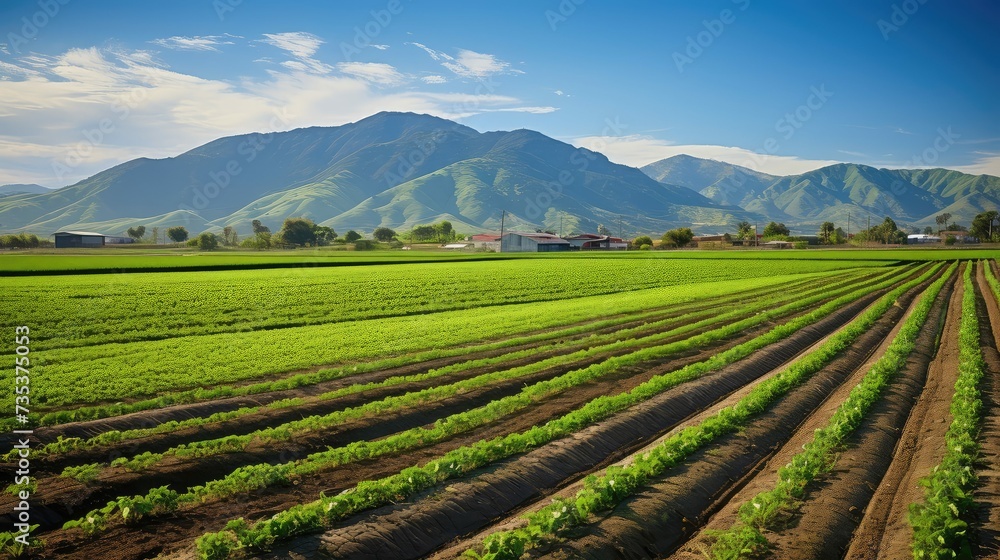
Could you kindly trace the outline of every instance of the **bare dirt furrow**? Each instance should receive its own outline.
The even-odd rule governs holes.
[[[518,392],[526,385],[547,379],[607,358],[610,354],[592,358],[583,363],[568,363],[531,375],[501,382],[439,401],[347,422],[332,429],[300,434],[291,440],[253,444],[244,451],[194,459],[169,457],[154,467],[137,473],[116,469],[94,482],[84,484],[58,476],[67,461],[63,458],[36,461],[35,468],[39,489],[33,507],[42,512],[43,530],[60,525],[61,521],[102,505],[115,497],[143,494],[164,484],[179,490],[217,478],[239,467],[263,463],[281,463],[302,458],[311,453],[361,440],[377,439],[412,428],[430,424],[440,418],[477,407]],[[763,325],[738,337],[702,348],[680,352],[668,358],[646,364],[642,367],[625,368],[618,374],[565,391],[558,402],[579,403],[601,394],[635,386],[660,371],[667,371],[704,358],[706,354],[733,346],[768,329],[771,325]],[[543,403],[533,407],[546,411],[544,416],[524,412],[537,421],[562,412],[564,408],[548,409]],[[0,496],[0,507],[14,504],[12,496]],[[99,459],[106,461],[116,458],[119,452],[113,449]],[[785,319],[807,312],[802,310]],[[490,429],[486,426],[472,433]]]
[[[413,558],[428,554],[451,539],[480,529],[492,521],[556,489],[560,486],[626,455],[705,407],[783,364],[830,331],[845,323],[873,300],[874,296],[847,307],[829,318],[750,358],[703,379],[682,385],[597,425],[506,462],[467,481],[455,483],[442,491],[417,500],[411,505],[383,508],[359,523],[346,523],[318,538],[317,550],[321,556],[363,558]],[[300,539],[299,547],[313,546],[307,539]]]
[[[980,327],[980,342],[986,367],[981,388],[983,404],[982,414],[983,418],[979,440],[981,447],[981,462],[975,467],[980,481],[974,496],[979,507],[974,522],[972,536],[973,552],[976,558],[1000,558],[1000,351],[1000,306],[985,278],[983,267],[977,269],[977,308]]]
[[[670,471],[661,480],[606,514],[596,522],[566,535],[566,539],[531,552],[533,556],[563,558],[648,558],[665,556],[675,550],[696,532],[711,513],[715,511],[777,451],[782,447],[828,398],[858,372],[874,352],[883,350],[882,344],[894,329],[915,297],[928,282],[904,295],[875,325],[806,382],[792,391],[742,431],[722,438],[713,445],[689,458],[683,465]],[[559,494],[571,494],[573,489],[569,488]]]
[[[845,555],[846,558],[860,559],[893,558],[899,554],[908,555],[913,533],[907,519],[909,505],[922,498],[923,490],[918,481],[939,463],[944,450],[944,435],[950,422],[949,408],[957,376],[958,344],[957,334],[960,322],[963,288],[958,282],[950,295],[938,346],[925,347],[926,341],[919,342],[917,352],[931,351],[935,353],[924,377],[924,386],[911,411],[896,445],[892,461],[867,504],[857,512],[861,517]]]
[[[784,558],[841,559],[854,537],[859,542],[852,553],[867,558],[897,559],[910,557],[911,530],[907,521],[908,505],[924,495],[917,481],[939,464],[944,452],[944,434],[950,422],[949,410],[958,368],[957,332],[961,314],[963,287],[957,280],[947,306],[943,332],[935,320],[943,309],[934,309],[903,369],[849,440],[833,471],[815,483],[789,528],[768,536],[775,556]],[[909,417],[919,436],[913,449],[900,444]],[[871,526],[855,532],[864,515],[872,514]],[[934,356],[935,341],[941,331],[941,348]],[[887,474],[891,465],[898,462],[900,471]],[[885,490],[873,501],[884,480]],[[867,544],[880,537],[877,548]],[[944,296],[939,293],[938,302],[943,308]]]
[[[147,520],[142,527],[127,527],[117,524],[93,540],[83,538],[78,531],[56,531],[43,535],[48,544],[44,557],[73,558],[146,558],[155,551],[176,550],[190,545],[193,539],[207,531],[218,531],[227,520],[241,516],[253,519],[267,517],[298,503],[314,500],[321,492],[336,493],[361,481],[386,476],[445,453],[455,448],[515,431],[520,431],[572,410],[597,396],[628,390],[653,376],[705,359],[713,354],[741,343],[769,329],[774,325],[763,325],[736,338],[657,362],[625,370],[618,376],[587,384],[561,393],[501,422],[495,422],[448,441],[411,451],[401,456],[392,456],[356,463],[305,479],[294,487],[274,487],[221,502],[210,502],[165,518]],[[132,478],[143,487],[165,484],[182,489],[208,478],[216,478],[243,464],[262,463],[255,458],[244,460],[246,454],[218,456],[201,461],[195,476],[182,464],[180,474],[173,472],[169,464]],[[60,508],[49,513],[59,522],[81,515],[95,505],[82,505],[49,500]],[[303,441],[298,440],[279,446],[268,446],[267,453],[278,453],[277,462],[303,457],[305,452],[299,449]],[[130,482],[113,486],[106,495],[130,495],[135,493]],[[72,489],[66,488],[61,497],[73,499]],[[102,506],[102,497],[88,500]],[[389,417],[382,416],[380,422],[389,422]]]
[[[660,309],[661,314],[639,320],[627,321],[563,338],[557,341],[549,340],[513,345],[506,348],[471,352],[463,355],[427,360],[386,369],[358,374],[307,386],[238,397],[216,399],[208,402],[177,405],[110,418],[38,428],[34,432],[41,443],[53,441],[58,437],[91,437],[106,431],[151,428],[171,420],[180,421],[238,409],[266,405],[281,399],[300,398],[308,401],[299,406],[275,410],[265,410],[230,421],[215,423],[194,428],[177,430],[166,436],[152,437],[126,442],[122,454],[160,451],[163,445],[169,447],[196,437],[202,439],[217,432],[227,435],[246,433],[260,428],[307,415],[324,413],[344,407],[441,384],[443,379],[457,380],[534,362],[589,347],[588,338],[592,335],[611,334],[625,329],[641,327],[655,321],[677,319],[668,325],[643,329],[636,337],[663,332],[683,324],[682,315],[724,307],[732,298],[720,298],[688,305]],[[548,345],[554,342],[560,345],[556,348],[541,351],[528,357],[506,360],[502,363],[479,367],[438,379],[406,383],[390,387],[368,389],[361,393],[334,400],[317,401],[317,396],[355,384],[377,383],[392,377],[418,374],[467,361],[491,358]],[[114,451],[113,446],[105,446],[93,453],[101,459]],[[90,462],[86,453],[79,453],[68,459],[82,463]],[[756,299],[770,296],[783,290],[763,290]],[[568,328],[594,323],[596,319],[559,327]],[[793,286],[791,294],[811,287],[804,284]],[[620,314],[599,319],[623,319]]]

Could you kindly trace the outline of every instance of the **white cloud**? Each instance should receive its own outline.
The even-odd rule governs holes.
[[[559,109],[555,107],[545,106],[525,106],[523,107],[514,107],[491,110],[491,112],[520,112],[534,114],[545,114],[554,112]]]
[[[389,45],[379,44],[373,44],[369,46],[383,51],[389,49],[390,47]]]
[[[235,44],[231,41],[227,40],[229,36],[196,36],[192,37],[176,36],[167,38],[155,39],[151,43],[161,47],[176,50],[209,51],[222,52],[216,47],[220,45],[230,45]]]
[[[509,63],[501,60],[494,55],[477,52],[465,49],[459,49],[457,58],[444,52],[433,49],[421,43],[413,42],[409,43],[425,51],[433,60],[441,62],[441,65],[457,75],[466,78],[483,79],[495,74],[508,73],[515,73],[524,74],[519,70],[511,69]]]
[[[310,33],[302,32],[290,32],[286,33],[264,34],[265,39],[259,41],[286,51],[296,58],[308,58],[312,56],[324,42],[322,39]]]
[[[429,54],[432,59],[436,61],[445,60],[449,61],[454,60],[451,56],[439,51],[432,49],[421,43],[416,42],[406,43],[407,44],[411,44],[423,50]]]
[[[558,96],[562,96],[565,95],[563,91],[561,90],[555,90],[553,93]]]
[[[356,121],[380,111],[408,111],[455,119],[500,110],[545,114],[555,108],[530,106],[514,96],[387,88],[406,79],[406,74],[392,66],[373,63],[343,63],[335,72],[318,73],[312,56],[318,43],[276,40],[301,56],[270,67],[263,78],[209,79],[176,71],[155,60],[149,52],[104,48],[73,49],[56,56],[31,54],[12,61],[10,72],[31,77],[6,81],[0,85],[0,182],[36,182],[53,188],[69,184],[135,157],[170,157],[223,136],[259,131],[266,132],[312,126],[334,126]],[[53,170],[54,163],[67,168],[58,176]]]
[[[961,166],[953,166],[948,168],[966,173],[979,175],[984,174],[1000,177],[1000,153],[976,152],[972,152],[983,157],[978,158],[973,164]]]
[[[582,137],[572,140],[572,144],[603,153],[612,161],[636,167],[640,167],[665,158],[681,154],[685,154],[701,158],[718,160],[775,175],[789,175],[798,174],[842,162],[830,160],[811,160],[790,156],[780,156],[760,154],[744,148],[712,145],[681,145],[644,135],[627,135],[625,136],[596,136]]]
[[[437,75],[431,75],[429,76],[425,76],[420,79],[427,84],[442,84],[448,82],[443,76]]]
[[[838,149],[837,152],[845,154],[850,156],[863,158],[867,158],[869,157],[865,154],[860,152],[855,151],[843,150]]]
[[[460,50],[457,60],[441,63],[447,68],[456,74],[460,76],[471,78],[484,78],[488,76],[506,71],[510,67],[509,63],[500,60],[493,55],[480,53],[468,50]]]
[[[285,51],[292,56],[294,60],[282,62],[283,66],[294,71],[309,72],[320,74],[325,74],[331,72],[334,67],[316,60],[313,56],[324,42],[322,39],[310,33],[302,32],[287,32],[289,33],[264,34],[265,39],[258,41],[278,48]]]
[[[401,85],[407,81],[405,76],[392,66],[388,64],[380,63],[345,62],[337,65],[337,68],[341,73],[360,78],[372,83],[387,86]]]

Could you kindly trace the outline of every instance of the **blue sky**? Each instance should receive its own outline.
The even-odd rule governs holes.
[[[567,142],[601,150],[615,161],[638,166],[679,153],[724,160],[776,174],[792,174],[843,160],[885,167],[943,167],[1000,176],[1000,45],[992,35],[1000,25],[1000,9],[985,2],[929,0],[874,0],[825,3],[751,0],[717,0],[698,2],[613,2],[594,0],[556,0],[489,2],[439,2],[404,0],[332,2],[229,0],[150,1],[7,0],[0,5],[0,182],[35,182],[55,188],[135,157],[169,157],[224,135],[351,122],[382,110],[425,112],[456,120],[480,130],[534,129]]]

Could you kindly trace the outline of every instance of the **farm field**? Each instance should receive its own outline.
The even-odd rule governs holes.
[[[398,262],[339,256],[338,266],[299,266],[314,257],[231,255],[240,270],[143,271],[154,258],[179,263],[184,256],[111,256],[91,268],[84,255],[40,265],[0,258],[2,271],[57,270],[66,274],[0,277],[5,302],[0,317],[6,333],[23,324],[31,328],[31,484],[7,490],[29,489],[36,545],[29,553],[37,558],[671,558],[876,558],[995,557],[1000,551],[1000,284],[996,250],[903,250],[887,251],[692,252],[469,260],[460,256],[421,256]],[[0,452],[4,472],[16,470],[13,400],[3,406]],[[11,512],[19,500],[9,492],[0,496],[1,512]],[[4,554],[27,554],[1,535]],[[90,268],[117,270],[107,274],[72,274]],[[268,268],[282,258],[295,259],[296,265]]]

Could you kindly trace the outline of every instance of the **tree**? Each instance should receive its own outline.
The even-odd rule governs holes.
[[[763,237],[768,238],[766,237],[786,236],[790,235],[790,231],[783,223],[779,223],[772,221],[765,228],[763,232]]]
[[[991,210],[978,214],[973,220],[969,232],[971,236],[976,238],[981,242],[990,242],[996,239],[1000,239],[1000,229],[996,224],[997,219],[1000,215],[997,211]]]
[[[838,227],[834,232],[831,238],[831,243],[838,245],[843,244],[847,242],[847,236],[842,228]]]
[[[312,221],[306,218],[286,218],[278,235],[284,243],[301,246],[315,242],[314,229],[315,225]]]
[[[451,239],[454,232],[452,224],[448,220],[444,220],[434,225],[434,228],[437,235],[439,241],[447,241]]]
[[[151,231],[151,236],[153,244],[158,244],[159,242],[159,228],[154,226]]]
[[[647,245],[652,246],[653,242],[649,236],[638,236],[632,240],[632,246],[637,249],[642,247],[643,245]]]
[[[411,242],[429,239],[432,239],[436,233],[435,227],[431,225],[418,225],[412,231]]]
[[[396,232],[390,228],[384,227],[377,227],[373,232],[373,238],[378,241],[383,242],[388,242],[393,240],[396,236]]]
[[[605,236],[610,236],[611,232],[607,227],[602,224],[600,224],[597,229],[597,233],[600,235]]]
[[[820,238],[824,244],[831,244],[831,240],[836,228],[833,222],[824,222],[821,226],[819,233]]]
[[[126,233],[129,237],[138,242],[145,234],[146,229],[144,225],[140,225],[133,228],[129,227]]]
[[[664,233],[661,240],[664,246],[673,247],[681,247],[690,243],[695,235],[690,228],[677,228]]]
[[[223,244],[227,246],[236,246],[238,243],[238,236],[235,229],[231,226],[225,226],[223,230]]]
[[[754,235],[754,226],[747,221],[741,221],[737,226],[737,238],[743,240],[749,240],[753,239]]]
[[[905,237],[905,233],[898,230],[897,224],[891,218],[887,216],[881,225],[877,226],[877,231],[872,233],[885,244],[901,242],[901,237]]]
[[[219,239],[215,234],[208,232],[202,232],[196,239],[197,243],[196,244],[200,250],[213,250],[217,248],[219,244]]]
[[[924,227],[923,234],[928,235],[932,235],[934,232],[933,228],[930,226]]]
[[[362,238],[362,235],[354,230],[349,230],[345,236],[345,242],[352,243]]]
[[[332,228],[326,226],[314,225],[313,230],[313,236],[316,245],[320,246],[327,245],[339,236]]]
[[[935,220],[938,226],[938,230],[939,232],[943,230],[947,224],[949,219],[953,216],[949,213],[943,213],[935,217]]]
[[[167,229],[167,235],[170,239],[176,243],[182,243],[188,239],[189,234],[185,227],[181,226],[172,227]]]
[[[252,221],[252,229],[254,234],[257,235],[261,233],[270,233],[270,229],[266,226],[263,226],[260,220],[256,219]]]

